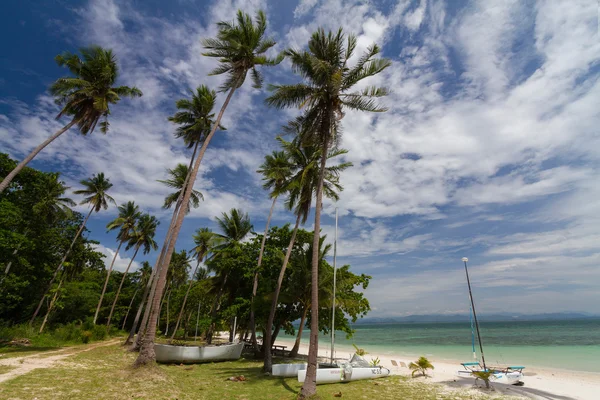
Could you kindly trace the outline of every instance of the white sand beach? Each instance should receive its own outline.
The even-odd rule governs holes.
[[[496,383],[492,384],[497,393],[513,396],[520,396],[524,398],[535,399],[564,400],[600,400],[600,373],[583,372],[533,367],[528,366],[525,370],[525,385],[521,387]],[[457,371],[462,368],[459,361],[445,360],[440,360],[430,359],[435,367],[428,378],[419,377],[415,378],[421,381],[443,384],[450,389],[473,389],[474,379],[466,378],[460,378],[456,376]],[[407,365],[414,360],[404,357],[400,352],[396,355],[380,355],[376,353],[369,353],[365,358],[369,360],[379,358],[382,365],[390,369],[393,374],[410,376],[411,371],[407,368],[397,368],[392,366],[391,360],[402,361]],[[335,357],[345,359],[355,351],[350,347],[336,346]],[[329,357],[330,349],[330,343],[325,341],[320,343],[318,355],[322,358]],[[287,351],[293,347],[295,341],[285,338],[277,339],[276,344],[287,346]],[[308,343],[301,342],[299,354],[308,355]]]

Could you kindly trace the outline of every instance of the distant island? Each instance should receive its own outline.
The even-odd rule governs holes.
[[[528,314],[512,313],[483,314],[478,316],[481,321],[496,321],[500,322],[507,321],[533,321],[556,320],[593,319],[600,318],[600,315],[595,315],[587,313],[567,312],[559,313]],[[397,323],[422,323],[435,322],[439,323],[444,322],[460,322],[469,321],[470,317],[468,314],[431,314],[427,315],[412,315],[401,317],[369,317],[358,320],[355,324],[374,324]]]

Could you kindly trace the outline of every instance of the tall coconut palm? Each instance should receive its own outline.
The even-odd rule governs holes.
[[[168,209],[174,204],[176,204],[181,195],[182,191],[187,184],[189,169],[185,164],[180,163],[173,169],[168,169],[169,178],[166,180],[158,180],[158,182],[163,183],[169,187],[177,190],[165,197],[163,208]],[[186,211],[188,214],[191,208],[192,207],[196,208],[200,205],[200,200],[204,200],[202,193],[197,190],[192,190]]]
[[[266,52],[277,43],[264,37],[266,30],[266,16],[262,11],[258,12],[254,23],[249,15],[238,10],[237,17],[237,22],[219,22],[218,27],[219,31],[216,39],[212,38],[204,40],[203,45],[208,51],[203,55],[218,58],[220,65],[210,73],[213,75],[226,74],[226,79],[220,90],[229,92],[215,121],[210,132],[204,141],[189,178],[190,184],[185,187],[182,204],[187,204],[191,195],[191,190],[196,179],[202,159],[211,140],[219,126],[224,113],[235,91],[242,86],[249,71],[256,88],[261,88],[263,80],[260,71],[255,67],[279,64],[283,57],[272,59],[265,56]],[[158,318],[158,307],[166,281],[166,269],[161,269],[159,274],[156,293],[154,295],[150,319],[139,356],[135,361],[135,365],[142,365],[155,361],[154,340]],[[162,265],[169,265],[183,221],[186,213],[178,213],[176,217],[171,235]]]
[[[86,135],[93,132],[100,119],[104,119],[100,124],[100,129],[105,134],[108,130],[108,116],[110,112],[110,105],[118,103],[123,96],[130,97],[138,97],[142,95],[141,91],[135,87],[119,86],[113,86],[118,79],[118,69],[115,57],[111,50],[106,49],[96,46],[91,47],[80,49],[81,56],[67,52],[55,57],[57,64],[62,67],[67,67],[72,76],[62,77],[55,81],[50,88],[50,92],[55,98],[55,102],[62,107],[56,118],[59,119],[63,116],[69,116],[70,120],[67,124],[39,145],[4,178],[0,185],[0,193],[5,190],[15,176],[42,150],[49,144],[76,124],[81,134]]]
[[[263,188],[271,191],[269,197],[273,199],[267,220],[263,237],[261,243],[257,265],[253,281],[253,287],[251,300],[250,319],[251,341],[256,353],[259,351],[256,337],[255,314],[255,306],[254,301],[256,296],[258,285],[258,281],[266,240],[271,219],[277,199],[281,194],[285,192],[285,185],[291,173],[290,164],[285,153],[281,151],[275,151],[270,155],[265,156],[265,160],[257,172],[263,175]]]
[[[175,204],[171,222],[167,230],[162,248],[156,261],[149,293],[148,301],[141,324],[140,331],[133,349],[137,350],[141,345],[141,340],[145,332],[151,309],[150,305],[154,297],[158,280],[158,272],[165,263],[164,259],[170,243],[173,230],[175,226],[185,190],[190,180],[190,172],[194,163],[199,144],[204,142],[214,124],[212,110],[216,101],[216,92],[201,84],[196,90],[191,99],[181,99],[176,102],[178,112],[168,119],[179,125],[175,133],[176,138],[182,138],[186,147],[194,149],[186,172],[181,166],[175,169],[171,180],[161,182],[178,189],[177,193],[169,196],[165,199],[165,208],[170,208],[172,204]],[[190,209],[190,205],[197,207],[202,194],[198,191],[193,191],[191,195],[191,201],[188,200],[186,214]],[[146,295],[144,295],[138,311],[140,314],[145,303]],[[137,314],[131,331],[134,332],[137,328],[138,319]],[[126,344],[131,341],[132,336],[131,332]],[[222,130],[226,129],[219,124],[216,124]]]
[[[144,248],[143,253],[146,254],[153,250],[157,250],[158,246],[154,239],[154,238],[159,221],[155,217],[148,214],[145,214],[140,217],[131,234],[126,250],[128,250],[133,247],[135,248],[134,253],[130,260],[121,280],[120,284],[115,296],[107,322],[107,327],[109,327],[116,304],[126,277],[131,266],[138,253],[139,249],[142,247]]]
[[[303,78],[304,82],[291,85],[280,85],[270,87],[274,92],[267,100],[268,104],[278,108],[297,107],[305,109],[303,121],[303,142],[319,144],[322,148],[319,181],[316,194],[313,257],[313,294],[311,314],[311,329],[307,375],[300,394],[302,398],[314,396],[316,392],[316,376],[318,344],[318,246],[322,201],[323,185],[328,149],[336,145],[340,132],[339,125],[346,109],[360,111],[383,112],[387,109],[377,104],[376,99],[387,95],[388,89],[371,86],[356,91],[356,85],[366,78],[376,75],[392,64],[386,59],[375,58],[380,51],[377,45],[371,45],[352,67],[348,65],[348,61],[353,55],[357,42],[356,38],[353,34],[346,39],[341,28],[335,33],[331,32],[327,33],[321,29],[314,33],[308,43],[308,50],[299,50],[289,49],[284,52],[292,62],[292,70]]]
[[[79,181],[84,189],[74,191],[73,194],[87,196],[79,203],[82,205],[86,204],[90,206],[90,210],[81,225],[72,242],[55,271],[52,278],[39,303],[29,323],[32,324],[37,316],[43,303],[45,297],[52,286],[58,274],[71,251],[76,241],[82,232],[90,216],[93,211],[98,212],[103,209],[106,210],[110,202],[116,205],[115,200],[107,193],[113,185],[107,177],[102,172],[95,175],[90,179]]]
[[[22,234],[24,239],[28,236],[29,224],[35,224],[39,223],[40,219],[50,223],[62,217],[68,217],[72,215],[71,207],[77,205],[74,201],[64,196],[65,192],[71,188],[64,185],[64,182],[60,181],[58,173],[44,174],[38,191],[36,192],[38,197],[32,208],[32,219],[27,221],[25,228]],[[5,278],[9,273],[14,259],[20,250],[22,242],[15,247],[12,253],[12,257],[6,265],[3,276],[0,279],[0,287]]]
[[[172,341],[179,327],[181,320],[194,279],[197,279],[197,272],[202,261],[208,257],[214,243],[214,233],[208,228],[199,228],[193,236],[193,238],[195,245],[192,251],[197,261],[197,264],[188,285],[177,320],[176,325],[170,338],[169,343]]]
[[[218,234],[214,233],[213,257],[221,257],[239,248],[242,240],[252,231],[253,227],[248,214],[239,209],[231,209],[229,213],[223,212],[221,218],[216,218],[217,223],[222,233]],[[215,271],[220,277],[220,284],[211,309],[211,318],[213,322],[207,333],[207,341],[211,344],[214,327],[214,322],[218,311],[221,298],[229,276],[229,270],[223,270],[219,271]]]
[[[111,231],[116,229],[120,229],[117,238],[119,242],[117,249],[110,264],[98,304],[94,316],[93,323],[96,324],[97,319],[103,300],[114,264],[119,253],[122,244],[131,239],[131,234],[141,214],[138,206],[132,201],[130,201],[125,204],[123,204],[118,207],[119,213],[117,218],[107,224],[107,230]]]
[[[292,175],[288,180],[285,188],[288,193],[288,198],[285,205],[289,210],[293,210],[296,217],[296,221],[292,234],[282,265],[273,297],[269,315],[266,326],[264,343],[270,342],[279,296],[286,270],[292,251],[300,223],[304,224],[310,212],[312,201],[319,183],[319,167],[322,149],[319,145],[309,144],[302,145],[299,135],[292,142],[288,142],[279,137],[278,139],[292,167]],[[335,201],[338,201],[338,192],[344,190],[339,183],[339,174],[353,164],[346,162],[340,164],[326,167],[324,177],[323,188],[325,196]],[[272,361],[271,347],[267,345],[264,349],[264,370],[271,373]],[[344,149],[331,149],[327,156],[328,161],[348,152]],[[286,127],[287,131],[299,132],[301,119],[294,120]]]
[[[139,289],[145,287],[149,280],[152,273],[152,268],[148,262],[144,261],[142,265],[138,271],[140,274],[139,286],[136,289],[132,297],[125,316],[123,320],[121,331],[125,329],[128,316]]]

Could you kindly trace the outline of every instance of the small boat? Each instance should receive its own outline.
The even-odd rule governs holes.
[[[372,366],[363,358],[355,354],[350,360],[337,363],[338,365],[334,367],[318,368],[316,375],[316,384],[330,383],[345,382],[386,377],[390,375],[390,370],[381,366]],[[298,372],[298,381],[302,383],[306,378],[306,369],[300,369]]]
[[[298,376],[298,371],[307,369],[307,363],[288,363],[286,364],[274,364],[272,367],[272,376],[283,377],[294,377]],[[319,363],[317,368],[337,368],[338,366],[337,364],[325,363]]]
[[[160,363],[182,363],[186,364],[219,361],[236,360],[240,358],[245,343],[241,342],[239,343],[230,343],[219,345],[193,346],[178,346],[163,344],[155,344],[154,346],[156,357],[156,361]]]
[[[482,363],[480,365],[479,361],[474,362],[462,363],[464,369],[457,372],[457,376],[464,377],[480,379],[473,373],[477,372],[492,371],[491,379],[495,382],[521,386],[525,384],[522,380],[524,376],[523,371],[526,368],[522,366],[496,367],[486,365],[479,325],[474,303],[467,266],[468,258],[464,257],[462,260],[464,264],[470,299],[471,336],[473,357],[477,361],[477,354],[475,346],[475,333],[476,331],[479,346],[481,359]]]
[[[523,385],[522,380],[524,376],[523,371],[526,368],[522,366],[510,366],[508,367],[488,367],[488,370],[492,371],[491,379],[494,382],[511,385]],[[484,371],[484,368],[477,362],[470,363],[462,363],[464,370],[458,370],[457,376],[465,378],[477,378],[473,374],[473,372]]]
[[[370,367],[354,367],[347,365],[346,367],[330,368],[321,368],[317,369],[316,379],[316,383],[319,384],[345,382],[386,377],[390,375],[390,370],[382,366]],[[298,370],[298,381],[302,383],[306,377],[306,369]]]

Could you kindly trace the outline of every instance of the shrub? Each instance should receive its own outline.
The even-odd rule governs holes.
[[[93,335],[93,334],[91,331],[87,330],[81,332],[81,341],[86,344],[90,341]]]

